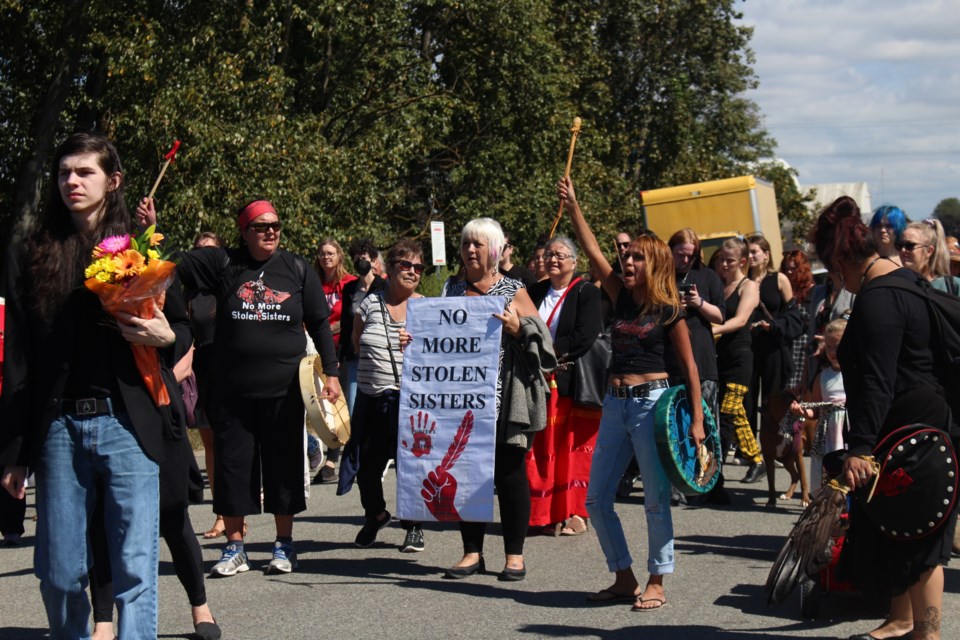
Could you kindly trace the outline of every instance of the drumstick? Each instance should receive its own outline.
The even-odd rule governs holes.
[[[571,131],[572,132],[564,176],[565,179],[569,177],[571,169],[575,147],[577,138],[580,132],[582,122],[580,117],[575,117],[572,124]],[[552,238],[562,216],[564,206],[561,201],[558,212],[550,230],[549,237]]]
[[[177,152],[180,145],[180,140],[175,140],[171,150],[164,156],[165,162],[154,184],[147,197],[148,199],[152,199],[168,167],[173,160]]]

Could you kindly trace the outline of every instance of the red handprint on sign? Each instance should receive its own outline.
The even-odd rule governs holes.
[[[473,427],[473,412],[468,410],[457,430],[449,448],[441,462],[434,471],[429,472],[423,483],[421,494],[427,507],[435,518],[439,521],[457,521],[461,519],[454,504],[457,491],[457,481],[450,471],[465,448]]]
[[[413,437],[412,446],[409,446],[406,440],[402,440],[402,444],[405,448],[409,447],[415,457],[420,457],[424,455],[428,455],[432,449],[432,435],[436,430],[436,421],[430,422],[429,415],[419,410],[417,414],[416,423],[413,415],[410,415],[410,429]]]

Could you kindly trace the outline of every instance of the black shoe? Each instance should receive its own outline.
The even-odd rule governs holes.
[[[766,475],[766,470],[765,465],[761,462],[757,463],[751,463],[745,476],[742,481],[742,483],[749,484],[757,482]]]
[[[195,637],[199,640],[218,640],[221,638],[222,634],[221,630],[215,621],[213,622],[202,622],[195,625]]]
[[[452,567],[446,570],[443,576],[446,579],[460,579],[472,576],[478,573],[482,574],[485,573],[485,563],[483,557],[481,556],[478,562],[464,567]]]
[[[498,580],[503,582],[510,581],[521,581],[525,579],[526,572],[525,566],[519,569],[513,569],[506,566],[498,576]]]
[[[863,634],[856,634],[849,637],[849,640],[878,640],[877,638],[869,633],[865,633]],[[909,632],[903,635],[889,638],[886,640],[911,640],[912,632]]]
[[[379,530],[383,528],[389,524],[391,517],[390,511],[385,511],[385,517],[382,521],[375,518],[368,518],[358,534],[355,539],[355,544],[363,549],[373,544],[376,540]]]
[[[406,553],[417,552],[421,552],[425,550],[424,541],[423,529],[419,525],[415,525],[408,529],[403,543],[400,548],[400,551]]]
[[[730,496],[724,487],[716,487],[707,494],[707,501],[709,504],[720,505],[730,505],[732,501]]]

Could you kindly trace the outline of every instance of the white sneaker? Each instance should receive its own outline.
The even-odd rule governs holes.
[[[228,544],[224,549],[220,559],[213,567],[210,574],[211,577],[228,577],[240,572],[245,572],[249,570],[246,552],[237,549],[236,545],[232,544]]]

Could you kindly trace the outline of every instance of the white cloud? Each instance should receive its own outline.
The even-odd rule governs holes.
[[[768,128],[779,144],[776,152],[800,172],[800,183],[869,182],[874,206],[886,201],[900,205],[915,219],[927,215],[942,198],[960,196],[960,38],[955,37],[960,23],[960,0],[893,1],[753,0],[737,5],[744,15],[743,23],[755,28],[751,46],[756,56],[755,67],[761,86],[747,95],[759,104]]]

